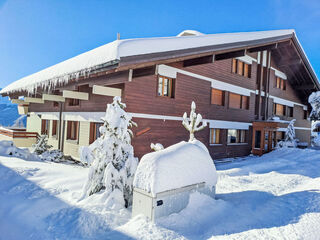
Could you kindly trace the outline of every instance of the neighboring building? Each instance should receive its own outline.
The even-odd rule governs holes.
[[[79,146],[91,144],[99,135],[100,118],[104,115],[107,103],[112,102],[112,96],[121,95],[138,126],[133,129],[135,135],[133,142],[136,156],[140,157],[150,151],[150,143],[160,142],[166,147],[182,140],[188,140],[188,133],[181,124],[183,112],[189,111],[192,100],[197,103],[197,110],[209,123],[209,127],[196,134],[197,138],[207,145],[213,159],[246,155],[253,151],[256,155],[272,150],[278,140],[283,138],[283,130],[291,119],[296,118],[296,136],[303,142],[310,142],[310,122],[308,118],[309,105],[307,100],[310,93],[320,89],[318,80],[293,30],[278,30],[258,32],[218,34],[203,35],[195,31],[186,31],[176,37],[118,40],[77,56],[12,83],[0,92],[4,96],[10,96],[14,103],[19,103],[19,112],[28,114],[26,131],[49,135],[49,143],[77,159]],[[278,120],[269,121],[273,116],[279,116]],[[19,96],[25,96],[23,101],[18,99]]]

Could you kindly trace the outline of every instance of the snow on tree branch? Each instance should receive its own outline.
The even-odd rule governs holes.
[[[310,114],[310,118],[313,120],[320,120],[320,91],[316,91],[318,92],[314,92],[310,95],[308,100],[311,106],[312,106],[312,110]]]
[[[195,109],[196,111],[196,105],[194,101],[193,100],[191,106],[190,119],[190,123],[187,117],[187,113],[185,112],[183,116],[183,119],[182,124],[186,129],[186,130],[190,132],[190,136],[189,141],[193,141],[195,139],[194,134],[194,133],[199,131],[203,129],[207,126],[207,122],[205,121],[203,121],[201,114],[196,114]],[[201,122],[201,126],[200,124]]]
[[[91,165],[88,174],[88,178],[83,190],[82,199],[98,192],[105,190],[107,205],[113,206],[115,205],[130,206],[132,202],[133,187],[132,186],[134,175],[137,167],[138,161],[134,156],[133,148],[131,144],[132,131],[129,128],[136,125],[132,120],[130,115],[125,112],[126,105],[122,103],[120,97],[114,97],[112,104],[108,104],[105,116],[101,119],[105,122],[99,129],[101,136],[93,143],[88,147],[82,148],[81,153],[81,159]]]

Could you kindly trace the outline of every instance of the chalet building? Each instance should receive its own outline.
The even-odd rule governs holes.
[[[312,91],[320,90],[318,79],[293,30],[276,30],[271,31],[217,34],[204,34],[194,31],[185,31],[175,37],[117,40],[50,67],[12,83],[1,91],[1,95],[10,97],[13,103],[17,103],[20,113],[27,114],[26,135],[33,133],[48,135],[50,144],[75,158],[79,157],[79,146],[90,145],[99,135],[99,128],[107,103],[111,103],[113,96],[120,96],[127,105],[126,111],[132,113],[134,120],[139,126],[132,129],[135,136],[132,141],[136,157],[140,157],[150,151],[150,143],[161,143],[166,147],[188,138],[188,133],[181,124],[183,112],[189,112],[191,102],[196,101],[198,111],[209,124],[206,129],[196,134],[197,138],[207,145],[213,159],[248,155],[252,152],[259,155],[272,150],[277,142],[284,138],[284,131],[290,120],[295,119],[296,136],[302,142],[310,142],[310,127],[308,97]]]

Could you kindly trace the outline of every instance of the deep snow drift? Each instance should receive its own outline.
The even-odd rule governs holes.
[[[307,149],[281,149],[259,157],[245,157],[242,161],[217,165],[218,178],[216,201],[198,193],[192,194],[188,206],[179,213],[161,218],[157,224],[150,223],[142,215],[130,220],[130,210],[123,209],[119,210],[109,209],[105,206],[103,195],[96,194],[83,201],[78,201],[87,173],[88,169],[74,165],[60,164],[50,162],[28,161],[16,158],[0,156],[0,239],[129,239],[133,238],[144,239],[297,239],[319,239],[320,233],[320,151]]]

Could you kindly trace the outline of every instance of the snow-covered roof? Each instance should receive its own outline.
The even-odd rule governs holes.
[[[154,196],[158,193],[204,182],[209,187],[214,186],[217,182],[217,173],[214,164],[206,147],[199,141],[196,140],[192,142],[185,142],[183,141],[160,151],[149,153],[143,156],[138,166],[135,176],[133,184],[135,188],[138,188],[150,193]]]
[[[186,30],[177,36],[171,37],[146,38],[136,39],[117,40],[74,57],[16,81],[1,90],[0,93],[8,93],[18,91],[34,92],[39,87],[44,87],[53,86],[66,83],[71,79],[76,78],[82,75],[87,75],[91,72],[107,65],[111,65],[119,62],[121,58],[146,54],[166,52],[225,44],[239,43],[243,42],[268,39],[270,38],[294,35],[294,30],[281,30],[267,31],[247,32],[233,33],[211,34],[205,35],[193,30]]]

